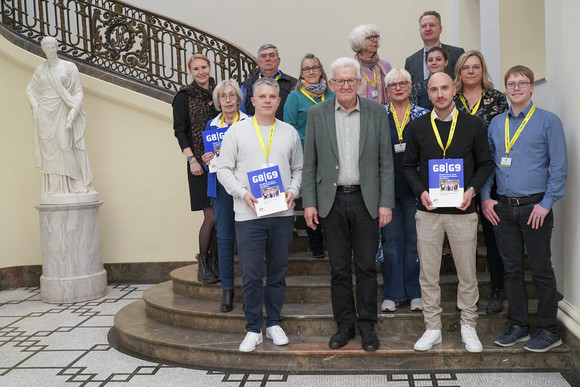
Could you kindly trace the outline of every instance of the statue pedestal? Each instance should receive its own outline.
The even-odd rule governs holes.
[[[40,279],[42,301],[49,303],[70,303],[87,301],[105,296],[107,292],[107,274],[103,267],[101,252],[101,234],[98,216],[98,209],[104,202],[96,200],[90,203],[54,204],[55,205],[44,204],[34,207],[39,211],[41,240],[42,262],[43,273]]]

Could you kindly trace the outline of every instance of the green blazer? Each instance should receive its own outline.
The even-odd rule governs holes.
[[[335,199],[339,168],[339,160],[335,119],[335,105],[336,97],[313,106],[309,111],[307,119],[303,172],[302,176],[303,202],[304,207],[317,206],[318,216],[327,217]],[[395,208],[393,158],[392,154],[388,118],[385,108],[381,105],[368,99],[359,97],[360,107],[359,171],[361,189],[366,208],[372,218],[378,218],[378,207]]]

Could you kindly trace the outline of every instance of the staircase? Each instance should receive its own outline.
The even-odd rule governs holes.
[[[507,301],[501,314],[486,316],[485,309],[490,292],[489,275],[485,271],[485,247],[480,248],[478,255],[478,278],[480,286],[478,333],[484,348],[482,353],[467,353],[460,337],[460,312],[456,311],[457,279],[451,257],[444,257],[441,272],[443,342],[426,352],[413,351],[413,344],[425,330],[422,312],[411,312],[408,304],[400,305],[395,313],[380,313],[376,331],[382,346],[375,352],[362,351],[359,335],[341,350],[328,349],[328,340],[336,330],[330,302],[330,271],[328,259],[313,259],[307,249],[307,239],[303,234],[303,219],[299,216],[295,224],[299,229],[295,236],[287,277],[286,301],[282,312],[284,319],[282,326],[288,335],[290,343],[282,347],[273,345],[267,338],[253,353],[240,353],[237,348],[245,335],[245,319],[242,308],[239,268],[236,264],[235,302],[233,312],[220,313],[221,291],[219,284],[203,285],[197,281],[197,264],[174,270],[171,274],[172,280],[153,286],[144,293],[143,299],[125,307],[115,316],[115,323],[122,345],[136,352],[153,357],[197,366],[253,370],[344,370],[506,368],[557,368],[570,367],[574,361],[570,348],[565,344],[547,353],[538,354],[525,351],[522,343],[506,349],[492,343],[505,326]],[[377,265],[379,287],[377,300],[378,306],[382,301],[382,277]],[[530,304],[531,322],[535,321],[536,299],[531,299]],[[531,298],[535,298],[535,291],[528,275],[528,292]]]

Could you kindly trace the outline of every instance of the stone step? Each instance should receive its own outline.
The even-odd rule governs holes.
[[[325,272],[323,266],[329,264],[322,259],[304,258],[304,262],[298,262],[294,267],[302,267],[308,275],[288,275],[286,279],[287,287],[286,302],[330,302],[330,274],[311,274],[307,272]],[[221,301],[222,291],[219,283],[204,285],[197,280],[197,265],[189,265],[177,269],[171,272],[171,277],[174,283],[173,287],[174,293],[192,297],[198,297],[208,300]],[[456,274],[442,274],[440,278],[441,296],[443,300],[456,300],[458,280]],[[481,300],[486,300],[490,297],[489,273],[477,272]],[[234,283],[236,291],[236,300],[241,302],[241,275],[237,273]],[[536,293],[529,274],[526,274],[528,295],[531,299],[535,298]],[[383,279],[381,274],[377,272],[378,287],[377,300],[382,302],[383,288]],[[294,269],[292,272],[298,271]]]
[[[246,333],[235,330],[213,331],[207,326],[191,329],[163,324],[147,316],[145,301],[139,300],[123,308],[115,317],[114,323],[124,346],[141,354],[161,359],[199,366],[249,370],[253,369],[286,370],[356,370],[474,368],[568,368],[573,362],[573,355],[569,347],[565,344],[544,354],[538,354],[525,351],[522,343],[506,349],[492,344],[497,332],[480,331],[479,336],[484,348],[482,353],[473,354],[465,351],[457,325],[444,329],[444,338],[442,343],[425,352],[417,352],[411,348],[425,328],[408,330],[378,329],[377,333],[381,341],[381,347],[375,352],[366,352],[361,349],[359,335],[345,347],[339,350],[328,349],[328,340],[333,331],[314,336],[301,331],[299,335],[285,327],[291,343],[285,346],[275,346],[268,338],[251,353],[239,353],[238,348]],[[229,320],[229,314],[222,314],[222,320]]]
[[[220,300],[206,297],[195,297],[174,293],[172,280],[151,287],[143,293],[143,299],[147,306],[147,315],[151,318],[167,324],[195,329],[201,329],[225,332],[245,332],[245,317],[242,310],[242,304],[237,294],[233,312],[220,313]],[[336,324],[333,318],[332,309],[329,296],[326,302],[285,302],[282,312],[284,319],[283,327],[290,333],[298,335],[327,335],[336,330]],[[383,313],[379,311],[379,319],[376,329],[380,332],[422,332],[424,328],[423,314],[419,311],[410,311],[408,304],[398,306],[396,312]],[[505,328],[507,303],[504,303],[504,311],[494,315],[485,315],[485,308],[486,302],[481,302],[478,311],[479,315],[478,330],[482,331],[499,333]],[[460,313],[455,309],[456,303],[454,299],[442,301],[442,323],[445,330],[452,331],[459,325]],[[530,300],[530,320],[534,321],[536,313],[536,300]]]

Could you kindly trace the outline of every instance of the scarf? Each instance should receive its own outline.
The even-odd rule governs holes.
[[[378,92],[377,102],[383,105],[388,102],[388,98],[386,88],[384,84],[384,77],[386,76],[386,72],[382,64],[379,59],[378,54],[374,53],[370,59],[363,57],[360,52],[355,55],[355,59],[361,64],[361,83],[357,92],[358,95],[366,98],[368,94],[367,93],[368,83],[365,74],[364,67],[375,67],[376,75],[376,89]]]
[[[201,156],[204,152],[204,148],[203,139],[201,134],[209,120],[216,116],[217,112],[213,104],[212,92],[215,86],[215,81],[210,77],[209,91],[200,86],[194,81],[190,84],[181,88],[177,93],[186,93],[189,97],[188,103],[191,128],[190,134],[192,143],[190,145],[194,155],[200,164],[202,163]]]
[[[303,79],[301,81],[301,88],[306,92],[312,96],[317,98],[321,97],[324,93],[326,89],[326,81],[323,79],[320,80],[320,83],[316,84],[310,84]]]

